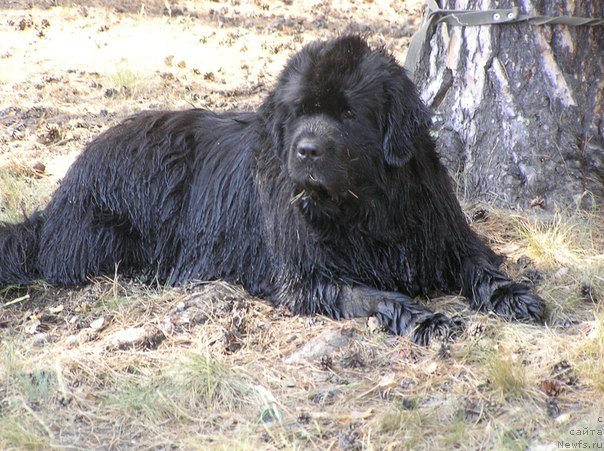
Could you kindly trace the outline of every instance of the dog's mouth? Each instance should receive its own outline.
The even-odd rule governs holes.
[[[302,206],[306,206],[310,203],[319,206],[331,206],[338,205],[348,199],[358,199],[358,196],[351,190],[343,190],[345,191],[331,189],[316,178],[312,178],[309,176],[303,182],[295,184],[295,189],[291,201],[292,205],[297,204]]]
[[[302,200],[311,201],[319,205],[334,204],[338,204],[347,198],[358,198],[356,194],[351,190],[348,183],[333,174],[324,173],[313,168],[306,167],[289,174],[294,185],[294,198],[298,201]]]
[[[301,186],[306,190],[310,192],[316,192],[319,194],[325,193],[326,195],[328,190],[326,186],[319,177],[312,173],[309,173],[305,178]]]
[[[328,184],[324,182],[323,177],[318,174],[314,171],[310,169],[305,169],[294,174],[292,178],[295,185],[298,191],[305,191],[310,194],[312,193],[321,194],[328,194],[329,192]]]
[[[334,197],[328,190],[325,186],[315,181],[310,180],[306,183],[296,185],[295,193],[295,197],[302,199],[325,200],[330,199]]]
[[[304,205],[308,203],[308,201],[313,201],[314,203],[326,201],[334,197],[333,195],[320,178],[310,172],[293,178],[294,186],[294,193],[291,202],[293,204]]]

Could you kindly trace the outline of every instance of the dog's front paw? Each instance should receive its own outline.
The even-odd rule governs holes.
[[[455,322],[443,314],[435,313],[426,316],[417,321],[417,322],[411,336],[412,340],[417,344],[424,346],[428,345],[432,339],[437,339],[442,341],[446,341],[453,337],[460,328],[460,324]]]
[[[499,315],[511,319],[525,321],[535,321],[540,323],[544,322],[546,309],[544,300],[537,295],[531,292],[529,288],[525,285],[517,283],[511,283],[498,288],[491,296],[491,302],[493,307],[493,311]]]

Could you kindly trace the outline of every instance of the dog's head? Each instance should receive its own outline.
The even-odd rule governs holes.
[[[297,190],[315,199],[337,199],[362,196],[365,191],[375,191],[383,175],[390,170],[384,166],[395,168],[404,166],[417,151],[417,137],[430,126],[430,115],[418,96],[415,87],[392,56],[381,50],[373,50],[359,36],[344,36],[331,41],[311,43],[291,58],[280,77],[277,86],[263,106],[262,111],[269,118],[268,122],[280,158]]]

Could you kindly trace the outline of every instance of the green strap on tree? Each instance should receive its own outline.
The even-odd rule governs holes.
[[[433,25],[444,22],[452,26],[473,26],[518,23],[525,22],[536,25],[554,25],[559,24],[563,25],[578,26],[586,25],[591,26],[604,25],[604,18],[590,18],[567,16],[536,16],[520,14],[517,7],[509,9],[493,9],[480,11],[460,10],[451,10],[441,9],[435,0],[427,0],[427,6],[426,17],[420,29],[414,34],[408,47],[407,56],[404,64],[409,73],[413,77],[424,44],[428,34]]]

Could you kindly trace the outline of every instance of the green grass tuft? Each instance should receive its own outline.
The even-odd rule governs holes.
[[[229,366],[208,352],[204,354],[200,353],[190,353],[175,364],[165,370],[162,377],[167,382],[167,386],[171,387],[169,395],[176,398],[182,405],[188,408],[203,407],[210,410],[226,409],[230,410],[237,409],[258,399],[258,393],[246,375],[239,370]]]
[[[488,379],[493,390],[499,393],[503,399],[509,400],[524,397],[527,393],[527,379],[524,368],[510,357],[502,356],[498,354],[492,354],[486,364]]]

